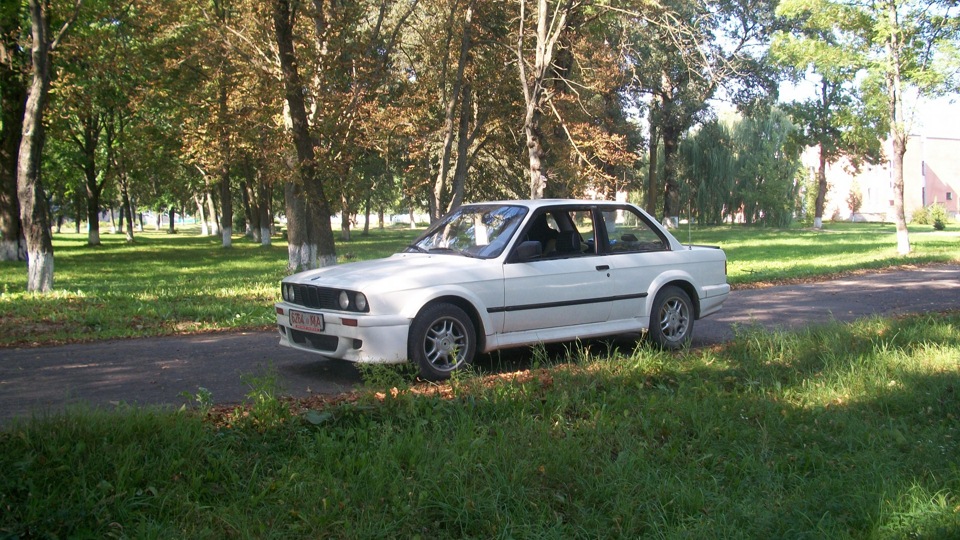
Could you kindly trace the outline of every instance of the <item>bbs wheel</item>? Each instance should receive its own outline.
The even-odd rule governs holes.
[[[660,290],[655,298],[650,316],[649,337],[659,346],[665,349],[674,350],[684,347],[691,338],[694,324],[694,318],[691,300],[685,291],[678,287],[670,285]]]
[[[470,317],[460,308],[451,304],[436,304],[427,307],[415,318],[411,327],[408,344],[408,351],[410,359],[418,364],[420,375],[427,380],[441,380],[449,378],[453,372],[466,366],[472,362],[476,349],[476,332]]]

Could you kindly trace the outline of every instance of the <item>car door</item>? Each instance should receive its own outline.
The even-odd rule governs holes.
[[[669,248],[669,243],[648,219],[629,206],[613,208],[605,208],[598,212],[603,225],[601,232],[612,277],[611,290],[616,294],[616,299],[610,303],[611,310],[610,321],[629,319],[647,315],[649,303],[654,300],[647,295],[652,283],[671,264],[676,255]]]
[[[606,322],[610,312],[609,302],[605,300],[611,279],[604,258],[596,253],[592,211],[588,208],[570,208],[551,211],[550,222],[560,230],[555,231],[557,238],[551,240],[542,258],[525,262],[506,263],[504,267],[505,304],[504,309],[504,333]]]

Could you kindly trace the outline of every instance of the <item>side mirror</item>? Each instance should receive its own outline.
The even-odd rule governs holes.
[[[541,257],[543,248],[541,243],[538,241],[523,241],[516,249],[516,259],[520,262],[526,262]]]

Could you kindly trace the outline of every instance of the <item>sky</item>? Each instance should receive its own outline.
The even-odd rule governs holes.
[[[917,105],[915,119],[910,133],[930,137],[954,138],[960,139],[960,95],[955,94],[947,97],[921,100]],[[814,94],[815,90],[813,83],[807,79],[795,85],[791,83],[782,83],[779,90],[781,102],[803,99]]]
[[[960,96],[955,95],[934,100],[928,100],[920,106],[918,113],[918,121],[913,131],[918,134],[930,137],[960,138]]]

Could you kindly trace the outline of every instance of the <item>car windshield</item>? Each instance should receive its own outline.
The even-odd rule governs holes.
[[[501,254],[520,224],[527,211],[525,207],[502,205],[467,205],[459,208],[446,216],[436,223],[414,243],[407,248],[406,252],[446,253],[481,258],[494,258]]]

